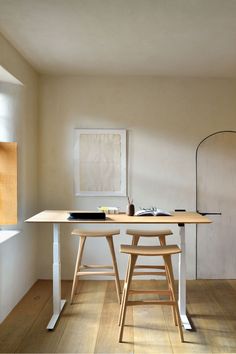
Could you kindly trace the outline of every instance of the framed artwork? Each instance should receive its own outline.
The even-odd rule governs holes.
[[[126,129],[75,129],[74,142],[74,178],[75,196],[126,196]]]

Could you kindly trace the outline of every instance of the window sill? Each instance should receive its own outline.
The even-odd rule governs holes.
[[[15,236],[21,232],[18,230],[0,230],[0,244],[4,243],[5,242]]]

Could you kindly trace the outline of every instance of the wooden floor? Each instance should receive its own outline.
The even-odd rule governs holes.
[[[231,281],[221,280],[217,281],[207,280],[188,281],[187,285],[188,303],[188,310],[196,331],[184,331],[185,343],[180,343],[177,329],[173,324],[170,308],[165,306],[138,306],[128,308],[127,319],[124,334],[125,343],[119,344],[117,340],[118,332],[117,320],[119,307],[116,301],[116,293],[113,281],[81,281],[79,288],[80,294],[76,298],[76,304],[72,305],[67,304],[58,324],[54,331],[49,331],[45,329],[52,313],[52,285],[50,281],[38,281],[15,308],[4,322],[0,325],[0,353],[7,353],[132,353],[140,354],[147,353],[236,353],[236,280]],[[135,281],[135,287],[164,287],[164,281]],[[62,285],[63,298],[69,299],[72,283],[65,281]]]

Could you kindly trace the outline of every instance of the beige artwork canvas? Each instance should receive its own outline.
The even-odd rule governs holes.
[[[74,177],[75,195],[94,196],[113,195],[126,196],[126,131],[122,129],[75,129],[74,162]]]

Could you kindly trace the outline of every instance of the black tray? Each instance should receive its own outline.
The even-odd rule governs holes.
[[[71,220],[105,220],[106,218],[106,216],[105,212],[97,211],[83,211],[79,212],[69,212],[69,215],[68,219]]]

